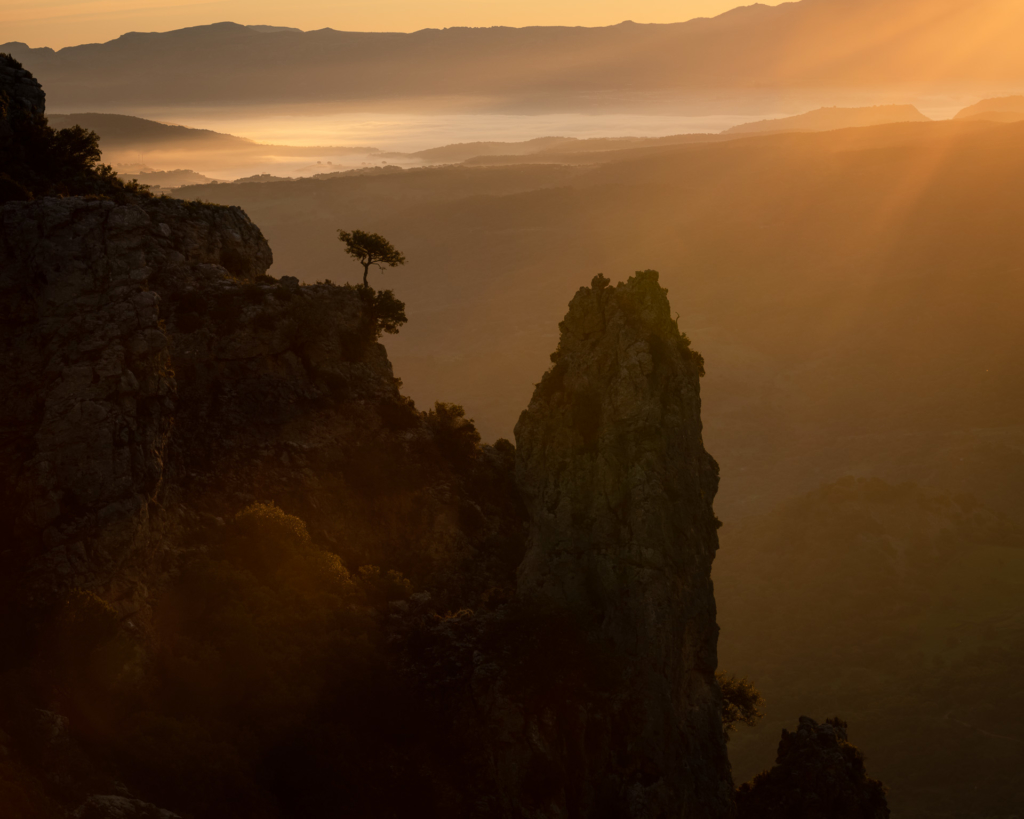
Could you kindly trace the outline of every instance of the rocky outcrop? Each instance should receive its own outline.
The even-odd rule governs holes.
[[[809,717],[801,717],[796,732],[783,731],[775,766],[739,788],[737,795],[739,819],[773,819],[780,816],[789,819],[888,819],[890,814],[883,784],[867,777],[863,754],[848,742],[847,724],[839,719],[830,719],[821,725]]]
[[[672,319],[666,294],[655,271],[646,271],[613,288],[601,275],[575,295],[563,324],[553,367],[544,377],[517,425],[517,480],[530,516],[528,548],[518,572],[517,604],[537,625],[536,640],[556,648],[535,671],[548,679],[577,680],[578,685],[527,701],[510,687],[505,688],[516,707],[494,708],[503,717],[496,759],[497,776],[517,803],[506,815],[549,817],[727,817],[732,811],[732,788],[721,723],[721,701],[715,680],[717,628],[710,572],[717,545],[717,522],[711,507],[718,485],[717,466],[702,444],[699,387],[702,362]]]
[[[273,257],[262,235],[240,210],[166,200],[145,200],[124,207],[110,201],[69,198],[8,203],[0,209],[0,349],[5,365],[0,410],[0,509],[10,534],[3,557],[8,577],[27,574],[32,594],[44,598],[69,587],[92,588],[111,600],[138,599],[137,569],[195,525],[235,511],[254,492],[309,489],[316,483],[303,452],[311,448],[315,429],[323,440],[333,400],[399,403],[400,397],[384,351],[367,333],[365,306],[355,290],[330,286],[300,288],[295,281],[280,283],[263,276]],[[338,413],[346,417],[342,433],[361,423],[360,412]],[[252,461],[274,461],[271,470]]]
[[[146,608],[152,583],[176,569],[178,551],[202,545],[210,532],[254,500],[275,502],[304,519],[318,542],[337,551],[354,567],[369,563],[394,565],[421,583],[433,576],[456,609],[466,583],[484,590],[497,582],[480,569],[491,560],[512,560],[521,539],[518,504],[496,454],[456,467],[438,451],[441,433],[401,395],[364,293],[356,289],[265,276],[273,257],[264,238],[241,210],[166,199],[139,199],[132,204],[72,197],[0,205],[0,354],[7,365],[0,377],[0,512],[10,532],[0,554],[8,601],[26,593],[43,608],[70,588],[93,590],[126,618]],[[513,551],[480,558],[477,548],[496,537]],[[463,489],[459,472],[484,470]],[[452,554],[464,568],[453,576]]]
[[[44,117],[45,111],[45,93],[37,80],[15,60],[3,53],[0,57],[0,100],[3,104],[0,114],[0,138],[6,135],[10,135],[11,119],[21,116],[32,118]]]
[[[27,143],[32,143],[30,133],[35,131],[40,124],[45,124],[45,94],[38,81],[15,60],[6,54],[0,54],[0,203],[10,200],[31,198],[31,194],[24,183]]]

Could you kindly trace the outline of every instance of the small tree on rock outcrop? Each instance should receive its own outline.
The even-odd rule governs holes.
[[[359,230],[350,231],[338,230],[338,239],[346,245],[345,252],[357,260],[364,267],[363,286],[368,287],[368,271],[370,266],[376,266],[383,272],[385,268],[403,265],[406,260],[403,254],[396,249],[388,240],[379,234],[372,234]]]

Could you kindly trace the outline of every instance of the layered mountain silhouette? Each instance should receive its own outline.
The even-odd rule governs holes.
[[[991,87],[1011,86],[1024,78],[1024,55],[1018,47],[1024,33],[1024,11],[1014,0],[982,0],[968,4],[952,0],[804,0],[773,7],[758,5],[739,8],[717,17],[667,25],[621,24],[604,28],[552,27],[423,30],[413,33],[356,33],[325,29],[307,32],[223,23],[162,33],[128,33],[110,42],[54,50],[15,43],[0,44],[38,77],[48,90],[51,108],[97,106],[306,103],[458,98],[507,105],[538,105],[642,95],[731,89],[751,94],[779,88],[862,88],[901,85],[931,87],[952,82],[983,83]]]

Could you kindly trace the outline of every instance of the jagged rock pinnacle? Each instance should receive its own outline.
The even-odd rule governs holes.
[[[678,330],[656,271],[644,271],[613,288],[601,275],[575,295],[564,322],[553,368],[545,375],[517,426],[517,480],[531,518],[528,551],[519,571],[518,596],[524,607],[547,610],[573,620],[589,643],[610,658],[617,680],[575,728],[586,736],[567,737],[541,731],[550,756],[565,755],[560,748],[576,746],[579,758],[571,763],[580,779],[567,788],[582,811],[570,815],[591,816],[598,801],[617,806],[608,815],[627,817],[728,817],[732,803],[730,774],[721,730],[719,693],[715,681],[717,628],[710,569],[717,546],[717,523],[711,506],[718,486],[718,466],[704,448],[701,435],[699,384],[703,361]]]

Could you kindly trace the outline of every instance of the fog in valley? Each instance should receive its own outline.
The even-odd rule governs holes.
[[[701,437],[721,476],[713,514],[722,523],[712,577],[719,671],[747,681],[763,696],[762,715],[729,733],[728,760],[737,786],[772,767],[782,731],[803,717],[842,717],[897,819],[1009,819],[1024,815],[1024,717],[1017,701],[1024,668],[1024,10],[1008,0],[812,0],[742,9],[670,26],[435,28],[412,34],[219,23],[54,50],[41,43],[2,45],[46,90],[49,127],[94,130],[120,185],[134,179],[168,200],[241,207],[267,240],[273,264],[256,277],[220,262],[232,280],[295,293],[382,294],[359,286],[365,274],[338,229],[379,234],[401,253],[379,267],[367,267],[368,284],[403,303],[376,327],[404,399],[367,421],[384,388],[361,393],[353,385],[383,361],[329,348],[332,357],[364,366],[336,378],[343,399],[332,410],[309,387],[309,425],[342,424],[324,468],[341,470],[337,484],[316,466],[278,489],[264,471],[203,511],[210,554],[228,556],[153,604],[163,685],[132,725],[149,751],[136,767],[120,761],[133,792],[190,816],[322,816],[349,788],[351,816],[395,816],[432,793],[426,815],[599,817],[565,785],[566,813],[544,813],[553,793],[585,766],[566,750],[557,773],[530,770],[523,812],[461,800],[463,737],[433,754],[423,737],[443,730],[418,712],[418,693],[375,688],[381,668],[428,674],[425,691],[436,693],[464,671],[440,646],[460,645],[470,668],[536,562],[522,558],[539,537],[510,487],[537,461],[524,460],[523,440],[574,354],[567,309],[642,271],[657,271],[674,321],[704,361],[699,383]],[[263,628],[281,653],[264,661],[275,687],[260,713],[282,716],[280,733],[245,756],[249,719],[217,712],[215,729],[197,739],[200,720],[179,703],[203,700],[233,672],[200,670],[233,650],[203,644],[201,589],[236,589],[239,603],[216,622],[247,668]],[[375,626],[339,625],[296,567],[295,595],[241,590],[264,570],[235,561],[239,543],[262,543],[259,526],[314,544],[351,574]],[[224,315],[230,333],[272,332],[196,284],[162,297],[174,355],[192,355],[207,331],[212,352]],[[311,686],[298,706],[286,690],[285,647],[301,621],[310,632],[341,634],[344,649],[298,646],[296,667],[383,712],[396,708],[365,760],[332,785],[309,783],[360,756],[377,729]],[[174,359],[182,402],[209,390],[209,411],[178,422],[215,425],[259,392],[238,375],[256,355],[229,345],[212,376]],[[283,460],[288,469],[319,458],[292,410],[280,410]],[[230,448],[272,444],[210,431],[209,462],[236,480]],[[316,371],[316,353],[286,353],[265,342],[268,372]],[[741,818],[783,815],[821,818],[889,815],[836,802],[833,812],[758,813],[740,798]],[[174,784],[157,774],[167,760],[207,754],[211,783],[190,768]],[[218,491],[181,466],[166,482],[183,481],[176,502]],[[250,501],[277,503],[295,523],[253,522]],[[93,726],[88,740],[113,760],[134,754]],[[280,607],[285,615],[238,626],[246,606]],[[554,671],[552,702],[586,702]],[[309,714],[326,714],[345,741],[333,746]],[[313,334],[336,326],[313,310],[299,320]],[[630,487],[669,480],[625,466]],[[431,454],[411,464],[419,423]],[[616,456],[604,452],[588,469],[603,476]],[[305,745],[309,770],[284,758]],[[612,811],[608,818],[691,814]],[[423,496],[458,511],[424,512]],[[611,402],[612,386],[588,385]]]

